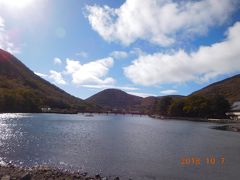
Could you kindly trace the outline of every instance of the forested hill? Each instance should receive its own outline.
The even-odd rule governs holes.
[[[226,79],[212,84],[189,95],[183,98],[175,100],[169,97],[165,97],[155,102],[154,109],[154,113],[169,116],[182,117],[186,116],[190,117],[215,118],[226,118],[225,113],[231,110],[230,106],[235,102],[240,101],[240,75],[236,75]]]
[[[65,92],[59,88],[38,76],[15,57],[9,53],[5,51],[0,49],[0,112],[40,112],[41,108],[50,108],[60,112],[68,111],[78,111],[91,110],[95,108],[94,106],[90,105],[82,100],[71,95]]]
[[[149,97],[143,98],[136,96],[130,95],[123,91],[115,89],[107,89],[103,91],[98,93],[87,99],[88,102],[92,102],[104,107],[112,108],[117,108],[124,111],[126,110],[130,111],[132,110],[137,111],[141,113],[153,114],[157,114],[165,116],[184,117],[221,118],[225,118],[225,113],[230,111],[230,107],[233,102],[240,101],[240,75],[237,75],[230,78],[212,84],[200,90],[193,93],[188,96],[180,96],[176,95],[157,97]]]
[[[115,89],[106,89],[86,99],[87,102],[93,103],[103,107],[106,108],[115,109],[113,108],[121,109],[126,109],[124,110],[132,109],[130,110],[136,109],[136,106],[139,106],[143,98],[137,96],[131,95],[121,90]]]
[[[210,97],[217,94],[225,97],[231,104],[235,102],[236,101],[240,101],[240,75],[236,75],[232,77],[226,79],[212,84],[191,94],[190,96],[193,95],[200,95],[206,97]]]

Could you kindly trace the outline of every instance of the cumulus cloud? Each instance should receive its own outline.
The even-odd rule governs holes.
[[[141,56],[146,54],[147,53],[142,50],[143,49],[137,48],[133,48],[130,52],[130,54],[138,56]]]
[[[106,40],[110,42],[117,41],[125,45],[129,45],[138,39],[146,40],[150,42],[164,46],[168,46],[174,44],[181,36],[188,35],[201,35],[207,33],[209,27],[216,25],[220,25],[228,19],[236,8],[238,8],[238,0],[207,0],[189,1],[159,0],[146,0],[139,2],[139,0],[126,0],[121,7],[115,9],[105,5],[104,7],[96,5],[86,7],[87,11],[86,15],[93,29]]]
[[[106,58],[90,62],[85,64],[81,64],[79,61],[67,59],[66,62],[66,73],[71,75],[72,77],[72,81],[74,84],[81,85],[105,85],[114,84],[115,80],[111,77],[106,77],[110,68],[112,67],[113,63],[114,63],[113,58],[109,57],[107,58]]]
[[[128,57],[128,53],[124,51],[114,51],[109,55],[112,57],[116,59],[123,59]]]
[[[63,78],[61,73],[59,72],[53,71],[55,70],[50,70],[50,73],[49,78],[53,79],[54,83],[61,85],[65,85],[66,83],[66,82]]]
[[[160,91],[161,94],[166,95],[170,95],[177,94],[177,90],[173,89],[170,89],[166,90]]]
[[[179,50],[170,54],[158,53],[147,55],[140,56],[129,66],[124,68],[124,74],[134,83],[148,86],[151,85],[155,85],[165,83],[182,83],[190,81],[196,81],[205,82],[220,75],[223,75],[229,73],[239,72],[240,68],[240,22],[237,22],[227,31],[225,40],[221,42],[213,44],[210,46],[202,46],[195,52],[188,53],[183,50]]]
[[[13,54],[15,54],[20,53],[20,49],[17,47],[16,46],[11,40],[7,32],[5,27],[5,23],[4,19],[0,16],[0,48],[9,52]]]
[[[0,29],[3,30],[4,30],[5,25],[4,22],[3,18],[0,16]]]
[[[128,90],[132,91],[137,90],[140,88],[126,86],[122,86],[108,85],[81,85],[84,87],[96,89],[107,89],[111,88],[115,89]]]
[[[50,70],[49,74],[45,74],[37,72],[34,72],[34,73],[42,78],[46,79],[47,80],[51,79],[51,81],[52,79],[54,83],[59,85],[63,85],[67,84],[65,80],[63,78],[62,74],[59,72],[52,70]]]
[[[151,96],[157,96],[154,94],[149,93],[135,92],[131,92],[131,91],[126,93],[137,96],[143,97],[143,98]]]
[[[62,63],[61,59],[56,57],[55,59],[54,57],[54,64],[58,64],[58,65],[62,64]]]
[[[36,72],[33,73],[43,78],[48,77],[48,75],[42,73]]]

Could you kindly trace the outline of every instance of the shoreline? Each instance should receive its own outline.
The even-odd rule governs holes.
[[[237,132],[240,133],[240,123],[232,125],[229,124],[221,126],[215,126],[211,128],[213,129],[225,131]]]
[[[236,121],[229,119],[213,119],[207,118],[209,119],[199,118],[181,117],[167,117],[155,115],[149,115],[149,117],[151,117],[155,119],[168,120],[190,121],[195,122],[205,122],[219,124],[225,124],[220,126],[212,126],[211,129],[220,130],[225,131],[236,132],[240,133],[240,121]]]
[[[16,166],[9,164],[7,165],[0,165],[0,179],[3,180],[39,180],[50,179],[71,180],[118,180],[121,178],[117,177],[106,177],[99,174],[97,174],[94,176],[88,175],[88,173],[86,172],[72,171],[64,169],[57,168],[46,166],[23,167]]]
[[[181,121],[182,120],[186,121],[201,122],[219,123],[222,124],[229,124],[229,123],[231,124],[240,123],[239,121],[235,121],[230,119],[221,119],[207,118],[203,118],[187,117],[170,117],[166,116],[154,115],[150,115],[148,116],[155,119],[168,120],[177,120]]]

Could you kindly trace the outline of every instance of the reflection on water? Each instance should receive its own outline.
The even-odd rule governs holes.
[[[20,146],[15,142],[19,142],[19,139],[21,139],[23,135],[23,132],[21,128],[17,126],[17,121],[24,117],[28,117],[30,116],[26,114],[14,113],[16,114],[8,113],[2,113],[4,114],[0,114],[0,133],[1,131],[0,141],[1,153],[7,154],[10,152],[15,152],[15,151],[14,147],[13,149],[9,142],[16,143],[15,145]],[[3,159],[4,158],[0,157],[0,165],[2,165],[6,164]],[[8,160],[7,162],[9,162]]]
[[[17,132],[13,132],[14,128],[16,125],[16,123],[14,123],[11,121],[18,120],[23,117],[27,117],[26,116],[25,114],[17,114],[19,113],[14,114],[8,113],[3,113],[5,114],[0,114],[0,130],[1,134],[0,141],[1,139],[0,143],[4,141],[5,140],[12,138],[15,138],[20,135],[21,137],[21,129],[18,129]]]
[[[44,164],[72,169],[76,169],[89,172],[93,174],[101,172],[105,175],[116,175],[124,178],[129,177],[135,179],[225,179],[235,179],[239,174],[239,168],[240,158],[239,154],[240,146],[240,135],[236,133],[215,130],[208,128],[213,124],[203,123],[198,123],[183,121],[165,121],[152,119],[146,116],[116,115],[95,115],[92,117],[87,117],[81,114],[71,115],[47,114],[0,114],[0,164],[9,161],[18,165],[30,166]],[[186,156],[192,156],[203,157],[214,156],[219,157],[224,156],[226,161],[225,165],[207,166],[202,164],[198,167],[192,166],[186,167],[182,167],[180,163],[180,159]]]
[[[3,113],[1,114],[0,115],[0,119],[1,121],[14,119],[18,119],[23,117],[27,117],[31,115],[30,114],[16,113]]]

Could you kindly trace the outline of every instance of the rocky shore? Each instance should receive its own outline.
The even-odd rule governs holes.
[[[54,168],[51,168],[43,166],[31,167],[33,168],[17,167],[12,165],[9,165],[5,166],[0,166],[0,180],[118,180],[121,178],[117,177],[103,177],[99,174],[98,174],[94,176],[89,176],[88,173],[84,172],[85,173],[77,172],[71,172],[71,171]]]

